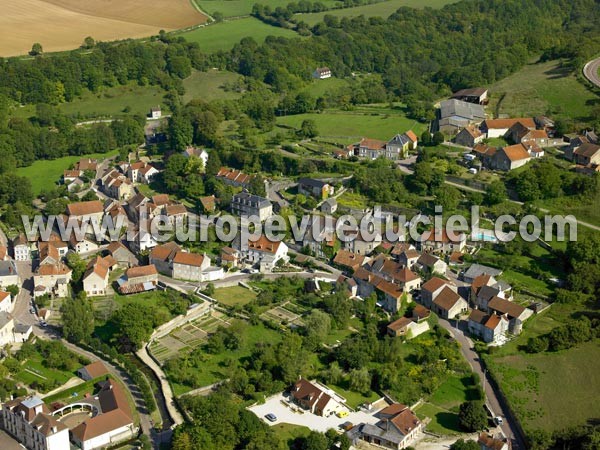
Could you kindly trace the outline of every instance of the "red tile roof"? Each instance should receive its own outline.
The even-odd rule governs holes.
[[[158,272],[154,264],[143,266],[139,266],[131,268],[126,271],[126,277],[129,279],[133,278],[149,276],[154,275],[158,275]]]
[[[202,266],[204,260],[204,256],[196,253],[179,252],[174,256],[173,262],[178,264],[198,267]]]

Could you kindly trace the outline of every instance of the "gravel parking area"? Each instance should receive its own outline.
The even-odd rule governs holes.
[[[369,414],[362,411],[350,412],[345,418],[339,418],[335,414],[328,417],[323,417],[312,414],[306,411],[301,412],[297,411],[293,411],[290,407],[281,402],[288,399],[281,394],[278,394],[267,399],[265,403],[253,406],[248,409],[270,426],[280,423],[287,423],[296,425],[305,426],[314,431],[325,432],[331,428],[338,430],[340,425],[348,421],[354,424],[363,423],[375,423],[379,420],[373,414]],[[276,422],[271,422],[266,419],[265,415],[270,413],[274,414],[277,418]]]

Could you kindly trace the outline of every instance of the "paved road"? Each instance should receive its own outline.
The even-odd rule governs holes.
[[[600,58],[598,58],[588,62],[584,67],[583,72],[584,76],[592,83],[596,86],[600,88]]]
[[[448,331],[460,345],[462,352],[472,369],[474,373],[478,374],[483,384],[486,398],[486,402],[496,417],[500,416],[504,418],[504,423],[501,428],[504,434],[513,441],[513,448],[516,450],[526,449],[524,442],[524,438],[519,432],[515,425],[511,420],[510,416],[498,399],[498,395],[490,381],[488,374],[483,369],[482,364],[476,352],[474,351],[473,344],[461,329],[453,327],[451,323],[440,318],[439,324]]]

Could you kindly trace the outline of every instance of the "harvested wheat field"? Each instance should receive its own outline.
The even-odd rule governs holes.
[[[87,35],[102,41],[150,36],[162,29],[169,31],[204,23],[207,18],[195,9],[190,0],[4,0],[0,0],[0,27],[2,34],[0,41],[0,56],[13,56],[27,53],[35,41],[41,43],[45,52],[69,50],[79,47]]]

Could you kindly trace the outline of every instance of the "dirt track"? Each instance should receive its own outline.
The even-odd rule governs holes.
[[[35,41],[41,43],[45,52],[67,50],[79,47],[85,37],[90,36],[97,40],[110,40],[143,37],[155,34],[162,29],[168,31],[206,22],[206,17],[193,8],[189,0],[21,0],[0,0],[0,27],[3,31],[0,43],[0,56],[13,56],[27,53]]]

